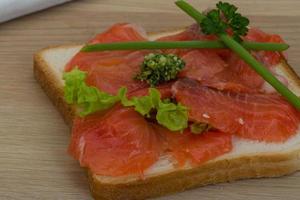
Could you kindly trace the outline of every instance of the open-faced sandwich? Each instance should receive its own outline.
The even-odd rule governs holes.
[[[219,2],[215,8],[203,14],[184,1],[177,1],[176,5],[196,20],[196,23],[184,29],[148,35],[141,27],[129,23],[116,24],[89,41],[86,45],[51,47],[38,52],[35,57],[34,74],[72,129],[72,137],[68,152],[87,170],[92,194],[95,199],[116,200],[124,200],[143,199],[180,191],[198,186],[248,178],[283,176],[300,169],[300,136],[299,129],[300,117],[299,113],[300,105],[300,82],[297,76],[289,66],[282,51],[288,48],[281,36],[264,32],[256,28],[248,28],[249,20],[237,12],[237,8],[229,3]]]

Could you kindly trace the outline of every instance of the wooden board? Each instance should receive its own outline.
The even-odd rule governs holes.
[[[169,29],[190,24],[192,20],[175,7],[172,0],[122,0],[81,0],[53,8],[0,25],[0,164],[0,199],[6,200],[21,199],[66,200],[70,199],[74,200],[91,199],[88,189],[86,177],[76,161],[72,160],[67,154],[66,150],[69,142],[69,130],[40,87],[33,78],[32,67],[32,56],[34,52],[49,45],[72,43],[82,43],[115,22],[131,22],[141,24],[149,31],[156,31]],[[212,199],[261,199],[265,200],[286,199],[300,199],[300,172],[292,175],[280,178],[238,181],[238,182],[215,185],[192,190],[171,196],[159,198],[162,200],[199,199],[205,200]],[[290,64],[300,73],[300,22],[300,0],[248,0],[242,1],[236,0],[234,1],[252,20],[252,26],[258,26],[265,30],[283,35],[287,42],[292,46],[288,52]],[[191,2],[203,9],[214,5],[212,0],[196,0]]]

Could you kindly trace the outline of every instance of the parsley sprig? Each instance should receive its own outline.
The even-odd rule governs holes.
[[[246,35],[248,31],[249,19],[243,16],[239,13],[237,12],[238,8],[235,6],[226,2],[220,2],[216,4],[217,9],[214,9],[208,12],[206,16],[202,21],[200,24],[202,28],[202,31],[206,34],[214,34],[225,33],[229,28],[233,33],[233,37],[236,41],[241,42],[242,40],[241,36],[245,36]]]

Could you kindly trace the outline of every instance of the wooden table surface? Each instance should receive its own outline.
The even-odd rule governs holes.
[[[77,1],[24,17],[0,25],[0,186],[0,199],[6,200],[15,199],[37,199],[46,200],[50,199],[73,200],[91,199],[88,189],[86,177],[76,161],[72,160],[65,152],[69,142],[69,129],[33,77],[32,68],[32,54],[45,46],[69,43],[82,43],[115,22],[131,22],[143,25],[147,31],[156,31],[169,29],[190,24],[192,20],[175,7],[172,0],[83,0]],[[261,199],[265,200],[286,199],[300,199],[300,172],[292,175],[280,178],[239,181],[200,188],[159,199],[164,200],[172,199],[176,200],[185,199],[195,200],[228,199],[234,200],[239,199]],[[292,46],[288,52],[290,64],[300,73],[300,0],[235,0],[234,2],[240,7],[243,13],[248,15],[252,20],[252,26],[258,26],[265,30],[283,35],[287,42]],[[194,0],[193,3],[203,9],[213,5],[215,1],[207,0]]]

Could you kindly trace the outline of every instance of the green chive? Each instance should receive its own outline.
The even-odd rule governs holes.
[[[235,52],[261,76],[271,85],[283,96],[293,105],[299,110],[300,110],[300,99],[291,91],[284,85],[264,66],[253,57],[246,49],[233,39],[225,33],[218,35],[220,39],[224,42],[224,44]],[[197,21],[200,25],[202,19],[206,16],[202,14],[185,1],[180,0],[176,2],[176,5]]]
[[[251,42],[247,42],[245,41],[240,44],[246,49],[251,50],[257,50],[274,51],[284,51],[288,49],[289,47],[289,45],[288,44],[280,43],[269,43]]]
[[[205,15],[201,13],[190,4],[182,0],[179,0],[174,3],[187,14],[191,17],[198,23],[200,24],[201,21],[205,18],[207,17]]]
[[[83,52],[92,52],[103,51],[110,50],[108,51],[121,50],[132,50],[153,49],[178,49],[183,48],[187,49],[194,48],[202,48],[211,49],[228,48],[222,41],[169,41],[171,42],[165,41],[141,41],[139,42],[127,42],[105,43],[88,45],[84,46],[81,50]],[[283,51],[289,48],[288,44],[270,43],[247,42],[243,42],[242,44],[244,48],[251,50],[258,50],[279,51]]]

